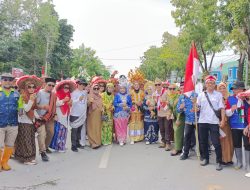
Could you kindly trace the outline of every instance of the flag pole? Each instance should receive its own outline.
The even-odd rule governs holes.
[[[200,151],[199,140],[198,136],[199,134],[198,127],[198,123],[197,108],[197,97],[194,102],[195,110],[195,129],[196,145],[196,150],[197,148],[196,152],[198,159],[199,161],[200,159]],[[195,94],[196,92],[196,88],[197,80],[195,80],[194,89]],[[195,44],[195,43],[196,42],[192,41],[192,47],[196,47]],[[195,53],[193,52],[192,52],[193,54]],[[193,56],[194,58],[194,55]]]

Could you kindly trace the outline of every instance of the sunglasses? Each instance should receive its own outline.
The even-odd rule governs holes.
[[[155,86],[161,86],[161,84],[155,84]]]
[[[28,89],[35,89],[37,87],[35,86],[28,86]]]
[[[170,90],[175,90],[177,88],[167,88]]]
[[[99,88],[93,88],[93,90],[99,90]]]
[[[248,96],[246,99],[248,102],[250,99]]]
[[[165,86],[165,87],[162,88],[168,89],[169,88]]]
[[[54,87],[56,86],[52,84],[48,84],[49,87]]]
[[[3,78],[2,80],[6,82],[8,81],[11,82],[15,79],[9,78]]]
[[[69,91],[70,87],[66,86],[64,86],[64,89],[68,89]]]

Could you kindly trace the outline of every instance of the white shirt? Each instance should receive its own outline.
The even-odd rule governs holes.
[[[199,94],[197,100],[197,104],[200,108],[200,114],[198,123],[204,123],[215,124],[219,124],[219,120],[215,114],[208,101],[206,97],[204,92],[203,92]],[[212,93],[207,93],[210,100],[215,110],[221,109],[224,108],[223,97],[221,93],[214,90]]]
[[[81,91],[77,89],[75,91],[71,93],[72,105],[71,111],[70,115],[75,116],[81,116],[82,114],[86,114],[87,108],[87,91],[85,90]],[[84,97],[83,100],[79,100],[79,99],[82,95]]]
[[[26,113],[29,112],[33,105],[33,101],[29,100],[27,104],[23,104],[23,108],[20,109],[18,115],[18,122],[21,123],[32,124],[32,122],[30,118],[28,117]],[[36,110],[34,110],[34,114],[35,118],[39,118],[39,116]]]

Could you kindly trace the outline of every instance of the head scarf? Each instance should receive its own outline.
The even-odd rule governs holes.
[[[66,97],[67,97],[71,98],[70,91],[69,91],[66,93],[63,88],[64,84],[61,88],[56,91],[56,95],[60,101],[61,100],[62,100]],[[66,102],[61,106],[60,107],[60,108],[62,112],[63,115],[68,114],[69,114],[70,110],[70,106],[69,106],[68,102]]]
[[[223,82],[222,82],[218,84],[217,87],[217,92],[221,86],[225,86],[223,87],[227,88],[227,84]],[[229,92],[227,90],[226,96],[223,98],[228,98],[229,94]]]
[[[102,106],[102,98],[100,94],[98,93],[100,92],[96,93],[94,91],[94,87],[98,86],[98,84],[93,84],[91,87],[89,95],[89,98],[93,98],[94,101],[93,101],[89,107],[89,112],[91,112],[97,109],[98,108],[100,108],[101,110]]]

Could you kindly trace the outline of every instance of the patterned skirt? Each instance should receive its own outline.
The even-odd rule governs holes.
[[[154,121],[144,121],[144,131],[145,141],[147,141],[151,143],[154,143],[158,141],[159,126],[157,120],[156,122]]]
[[[49,147],[57,151],[65,151],[66,149],[67,130],[67,128],[65,126],[58,122],[55,122],[54,129],[54,135],[52,139],[51,143]]]
[[[18,133],[15,144],[15,158],[22,162],[29,162],[35,159],[36,155],[35,133],[35,127],[31,124],[29,124],[19,123],[18,128]]]

